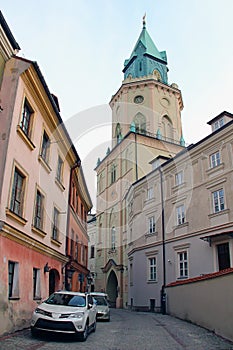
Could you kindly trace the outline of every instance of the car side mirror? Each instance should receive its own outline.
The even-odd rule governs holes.
[[[89,303],[88,305],[88,309],[91,309],[93,306],[94,305]]]

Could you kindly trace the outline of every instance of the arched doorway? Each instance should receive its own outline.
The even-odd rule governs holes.
[[[58,271],[54,269],[51,269],[49,272],[49,295],[50,295],[55,292],[55,291],[59,289],[59,285],[60,277]]]
[[[115,308],[116,306],[116,301],[118,294],[118,283],[116,275],[114,271],[111,271],[108,278],[107,282],[106,291],[108,295],[109,299],[110,306]]]

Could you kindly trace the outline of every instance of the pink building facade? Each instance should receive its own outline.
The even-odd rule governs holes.
[[[66,246],[67,224],[69,208],[69,194],[71,170],[80,160],[61,118],[57,98],[50,93],[42,74],[37,63],[16,56],[19,47],[1,13],[0,14],[1,33],[0,54],[0,76],[1,80],[0,101],[1,108],[0,123],[0,258],[0,304],[4,306],[0,308],[0,334],[5,334],[29,326],[32,312],[39,302],[56,290],[65,288],[65,268],[69,259],[66,255]]]

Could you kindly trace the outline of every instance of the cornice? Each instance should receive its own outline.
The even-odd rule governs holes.
[[[68,258],[64,255],[50,247],[34,239],[21,231],[6,223],[7,222],[0,221],[0,230],[1,234],[5,236],[7,238],[23,246],[31,249],[37,252],[60,261],[65,264],[68,260]]]
[[[171,243],[174,242],[178,242],[182,240],[199,236],[206,235],[210,236],[212,232],[213,233],[216,234],[220,233],[224,234],[225,233],[232,232],[233,226],[233,222],[229,222],[229,223],[213,227],[209,227],[199,230],[195,232],[191,232],[183,235],[170,238],[169,238],[165,240],[165,244]],[[127,254],[129,258],[132,254],[133,254],[138,251],[140,251],[154,247],[162,246],[162,240],[147,244],[146,244],[134,247]]]
[[[155,87],[158,89],[166,91],[170,93],[177,94],[179,97],[179,102],[181,110],[183,109],[183,103],[181,91],[179,90],[177,85],[175,84],[168,85],[161,82],[160,82],[151,76],[152,77],[145,77],[134,79],[131,80],[127,79],[123,81],[121,86],[118,90],[112,97],[109,103],[112,109],[113,107],[115,102],[117,102],[120,97],[123,93],[127,93],[129,88],[146,87],[146,86]]]
[[[18,50],[14,50],[14,49],[11,44],[6,35],[1,26],[0,27],[0,51],[5,61],[6,61],[12,57]]]

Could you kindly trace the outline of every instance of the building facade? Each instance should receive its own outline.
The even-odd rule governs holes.
[[[78,213],[82,220],[78,233],[85,247],[81,261],[83,269],[87,275],[87,248],[86,215],[91,206],[91,203],[80,165],[80,159],[60,116],[58,100],[49,90],[37,63],[17,56],[18,46],[1,12],[0,13],[0,81],[1,85],[0,96],[1,113],[0,124],[0,277],[0,335],[28,326],[30,321],[32,312],[40,301],[56,290],[66,288],[66,268],[70,260],[66,245],[70,240],[66,238],[68,222],[70,230],[75,219],[71,218],[69,205],[70,183],[73,176],[72,170],[77,163],[79,167],[75,170],[80,204],[79,209],[83,206],[82,211]]]
[[[151,162],[158,157],[166,159],[173,157],[184,147],[181,120],[181,113],[183,106],[181,92],[176,84],[168,84],[166,53],[158,51],[147,31],[145,20],[143,20],[143,27],[133,51],[129,59],[125,61],[123,72],[124,78],[122,85],[112,98],[110,104],[112,111],[112,149],[101,162],[99,159],[96,169],[97,175],[97,208],[96,219],[97,235],[96,258],[96,290],[104,290],[108,293],[109,299],[113,306],[120,307],[127,307],[128,297],[127,223],[126,219],[127,205],[125,201],[126,194],[132,183],[145,176],[151,169]]]
[[[166,298],[163,294],[163,286],[172,282],[185,280],[223,270],[233,267],[233,215],[232,196],[233,174],[232,170],[233,158],[232,140],[233,124],[233,115],[227,112],[223,112],[209,122],[212,128],[212,133],[201,141],[188,147],[169,160],[164,161],[155,169],[143,178],[134,183],[126,195],[128,211],[128,257],[129,277],[128,304],[133,309],[143,310],[160,311],[163,304],[161,293]]]
[[[88,260],[88,268],[90,272],[89,281],[89,289],[91,292],[95,291],[95,287],[96,269],[96,249],[97,241],[96,222],[96,214],[89,214],[88,217],[88,223],[87,221],[88,227],[88,235],[89,239],[88,248],[89,255]]]
[[[68,219],[68,223],[66,241],[66,255],[69,259],[69,261],[65,267],[65,286],[66,290],[80,291],[84,292],[88,290],[89,273],[88,264],[88,242],[89,240],[87,230],[87,213],[92,209],[92,204],[86,184],[80,161],[71,170],[71,177],[69,198]]]

